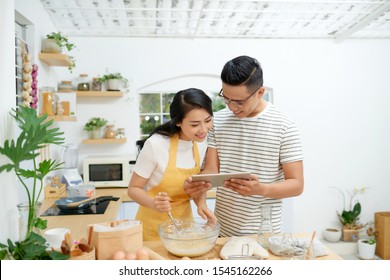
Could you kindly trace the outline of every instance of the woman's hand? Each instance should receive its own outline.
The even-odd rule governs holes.
[[[208,221],[212,223],[216,223],[217,221],[217,219],[213,212],[204,204],[205,205],[202,205],[198,206],[197,211],[198,215],[203,219]]]
[[[198,197],[212,188],[212,186],[210,182],[202,181],[192,181],[192,177],[188,177],[184,182],[183,187],[186,194],[194,198]]]
[[[165,192],[159,192],[157,196],[154,197],[154,205],[153,209],[161,213],[171,211],[170,199]]]

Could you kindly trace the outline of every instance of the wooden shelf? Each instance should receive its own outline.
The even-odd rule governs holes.
[[[126,143],[127,139],[125,138],[111,139],[101,138],[99,139],[85,139],[81,142],[84,144],[117,144]]]
[[[63,54],[51,53],[39,53],[39,59],[47,64],[51,66],[63,66],[68,67],[72,65],[72,62],[68,55]]]
[[[54,120],[55,122],[66,121],[70,121],[72,122],[77,121],[77,117],[75,116],[48,116],[46,120]]]
[[[119,91],[76,91],[77,96],[84,97],[121,97],[125,94],[123,92]]]

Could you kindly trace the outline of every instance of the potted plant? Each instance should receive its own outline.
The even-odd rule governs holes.
[[[359,217],[361,213],[361,205],[358,201],[354,201],[355,196],[360,193],[364,193],[366,190],[365,186],[360,189],[356,188],[351,192],[347,192],[350,197],[349,204],[348,208],[345,207],[345,196],[343,191],[337,188],[341,193],[343,197],[343,201],[344,205],[343,210],[340,214],[337,210],[338,217],[343,226],[343,232],[342,239],[345,241],[352,241],[357,242],[359,238],[359,232],[364,226],[359,221]]]
[[[46,37],[43,41],[43,45],[42,52],[45,53],[62,53],[62,52],[65,47],[68,52],[69,52],[75,48],[75,45],[72,43],[70,43],[68,37],[64,35],[59,32],[53,32],[51,33],[46,35]],[[68,68],[71,73],[73,69],[76,65],[75,64],[75,60],[73,56],[69,56],[70,62],[71,60],[71,64]]]
[[[371,238],[364,238],[358,240],[358,257],[362,259],[367,260],[374,259],[375,257],[376,244],[376,240]]]
[[[124,77],[121,73],[117,72],[112,72],[114,73],[110,73],[106,74],[99,78],[99,79],[102,83],[106,82],[107,88],[108,90],[119,91],[122,83],[123,87],[127,93],[129,87],[129,83],[128,79]]]
[[[26,106],[13,109],[12,116],[21,130],[16,140],[6,140],[0,148],[0,154],[8,158],[8,162],[0,167],[0,172],[14,172],[27,194],[28,202],[24,204],[18,204],[18,210],[25,209],[25,213],[26,220],[22,221],[25,231],[20,233],[20,240],[14,243],[8,239],[7,244],[0,244],[0,259],[66,259],[67,257],[56,251],[47,251],[46,245],[46,241],[37,231],[45,229],[47,225],[47,221],[40,218],[37,216],[40,204],[39,198],[42,192],[44,177],[51,172],[57,170],[61,169],[63,163],[56,160],[46,159],[37,164],[36,158],[40,155],[39,150],[50,144],[58,145],[63,143],[64,138],[62,138],[63,132],[59,132],[59,128],[51,128],[53,120],[47,121],[47,115],[38,116],[36,110]],[[30,163],[31,169],[25,169],[21,163],[26,161]],[[23,217],[23,211],[20,216]]]
[[[91,117],[88,122],[85,124],[84,129],[90,133],[90,138],[95,139],[102,138],[102,128],[106,125],[108,121],[106,119],[98,117]]]

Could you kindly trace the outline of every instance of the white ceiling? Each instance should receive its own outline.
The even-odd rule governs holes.
[[[244,0],[137,0],[40,0],[59,31],[69,36],[115,36],[138,37],[169,37],[192,38],[327,38],[339,40],[350,38],[390,38],[390,0],[363,0],[359,1],[343,0],[324,1],[316,0],[307,1],[289,0],[250,1]]]

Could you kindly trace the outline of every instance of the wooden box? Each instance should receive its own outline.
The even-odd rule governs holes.
[[[352,242],[357,242],[359,238],[360,229],[351,229],[343,228],[342,233],[342,239],[343,241]]]
[[[377,241],[376,248],[376,255],[385,260],[390,260],[390,212],[378,212],[376,213],[375,214],[375,229],[377,233],[376,240]]]
[[[67,193],[66,186],[65,184],[59,184],[59,186],[60,187],[56,188],[50,186],[46,186],[44,189],[44,197],[47,198],[62,198],[67,197]]]

